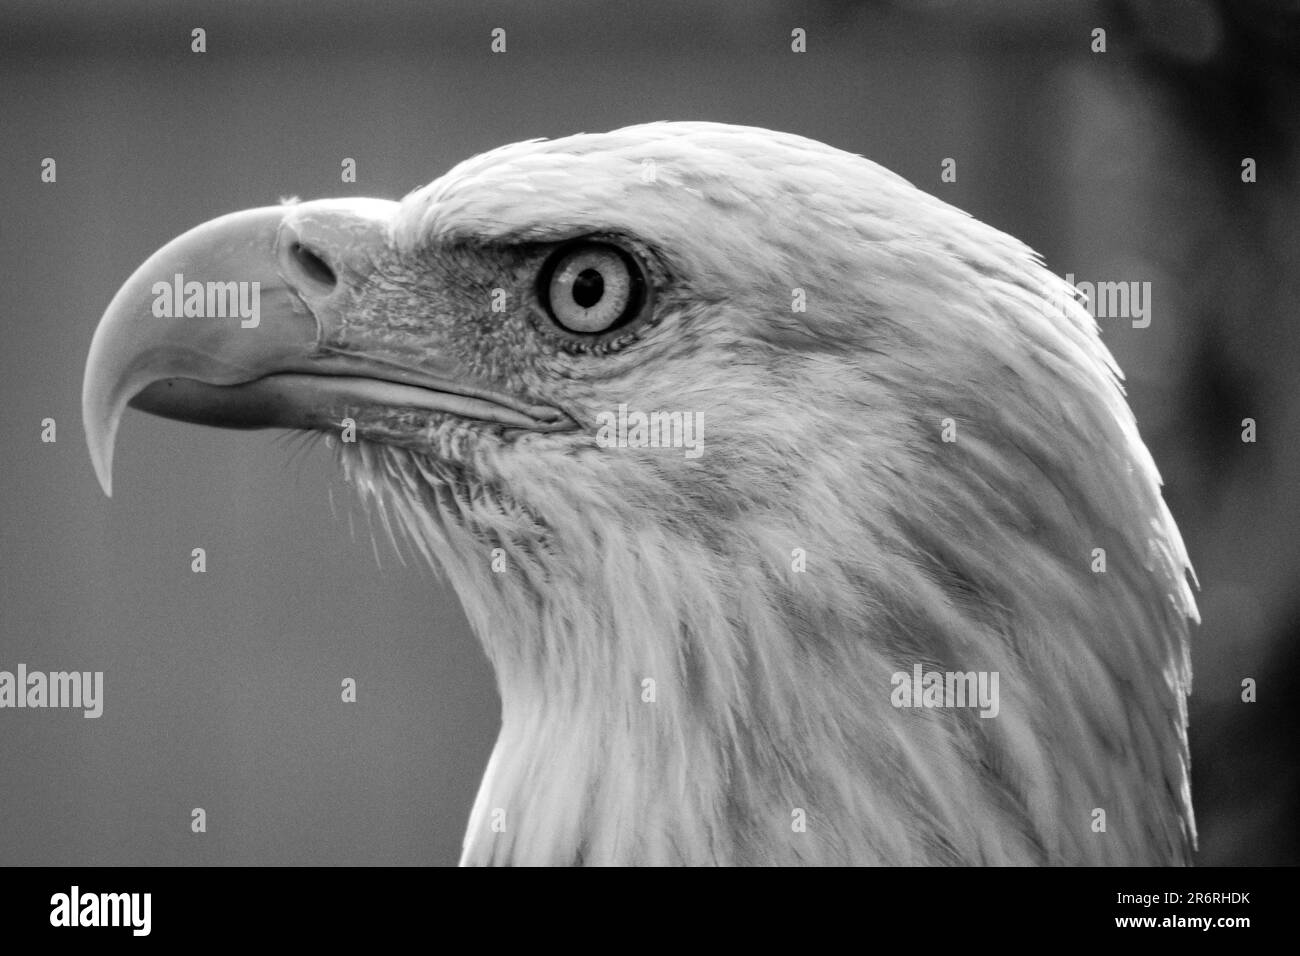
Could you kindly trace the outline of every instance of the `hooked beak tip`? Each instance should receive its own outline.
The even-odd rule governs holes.
[[[100,427],[96,427],[88,419],[85,424],[85,435],[93,469],[99,484],[107,497],[112,498],[112,473],[115,432],[114,423],[103,423]]]
[[[111,463],[102,458],[95,461],[95,472],[100,485],[103,490],[106,497],[112,498],[112,484]]]

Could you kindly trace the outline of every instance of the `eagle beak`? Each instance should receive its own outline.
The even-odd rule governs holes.
[[[118,426],[127,405],[168,418],[228,428],[336,428],[348,409],[380,405],[432,410],[523,428],[552,430],[568,423],[559,411],[512,400],[475,385],[462,367],[440,355],[421,356],[418,366],[408,356],[385,355],[382,347],[362,351],[340,347],[341,331],[373,289],[367,286],[378,260],[390,250],[389,231],[398,203],[373,199],[339,199],[254,209],[217,218],[176,237],[142,264],[113,297],[93,337],[83,383],[83,421],[93,466],[105,493],[110,495],[114,445]]]

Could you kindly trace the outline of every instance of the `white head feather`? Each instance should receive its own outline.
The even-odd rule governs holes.
[[[1155,863],[1187,860],[1193,833],[1185,739],[1188,619],[1195,617],[1186,553],[1094,322],[1028,248],[861,158],[797,136],[708,123],[663,123],[504,147],[468,161],[405,200],[391,234],[401,255],[424,260],[467,245],[488,256],[494,249],[602,232],[635,241],[663,267],[653,329],[621,350],[580,357],[498,340],[529,355],[502,373],[526,390],[554,396],[582,424],[616,405],[703,413],[707,451],[695,460],[674,449],[602,449],[587,431],[487,442],[452,427],[437,433],[438,455],[377,444],[342,447],[349,473],[449,576],[496,670],[502,701],[502,729],[469,824],[464,860],[471,863]],[[997,671],[1001,711],[989,720],[968,709],[899,709],[891,705],[891,675],[919,664],[942,671]],[[493,573],[490,549],[504,549],[509,572]],[[1092,572],[1093,548],[1106,549],[1107,572]],[[807,573],[791,570],[794,548],[807,551]],[[805,290],[807,312],[791,311],[792,289]],[[955,422],[957,441],[941,441],[942,420]],[[643,701],[644,679],[655,681],[656,702]],[[482,353],[482,366],[498,368],[500,351]],[[1105,810],[1106,832],[1094,832],[1095,808]]]

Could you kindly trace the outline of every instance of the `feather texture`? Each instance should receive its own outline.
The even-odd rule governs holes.
[[[797,136],[709,123],[657,123],[600,134],[514,144],[472,159],[405,199],[390,235],[399,256],[416,272],[584,234],[618,235],[644,249],[661,273],[653,329],[618,351],[573,355],[477,318],[469,361],[523,394],[555,395],[582,425],[616,405],[703,413],[707,450],[695,460],[672,448],[598,448],[591,435],[526,434],[504,442],[452,421],[430,430],[428,449],[373,443],[339,446],[349,479],[452,583],[497,672],[503,726],[469,822],[464,863],[644,863],[1117,864],[1187,862],[1194,835],[1187,766],[1188,621],[1196,617],[1187,555],[1093,319],[1028,248],[864,159]],[[906,709],[891,704],[891,674],[926,669],[999,673],[1000,712],[987,720],[971,709]],[[1106,573],[1092,571],[1093,548],[1106,551]],[[792,570],[793,549],[807,552],[807,572]],[[495,574],[489,555],[500,548],[509,570]],[[805,292],[807,311],[792,310],[792,289]],[[957,441],[940,440],[943,420],[952,419]]]

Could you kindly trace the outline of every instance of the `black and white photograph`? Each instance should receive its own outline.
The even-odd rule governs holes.
[[[1250,873],[1300,864],[1297,694],[1300,690],[1300,4],[1292,0],[796,0],[609,2],[6,0],[0,6],[0,251],[4,267],[0,497],[0,874],[19,883],[51,867],[32,905],[0,905],[4,921],[90,941],[197,932],[161,896],[169,882],[331,872],[348,884],[448,867],[860,868],[854,886],[972,866],[1021,887],[1087,868],[1106,890],[1066,911],[1117,938],[1169,927],[1243,941],[1255,926]]]

